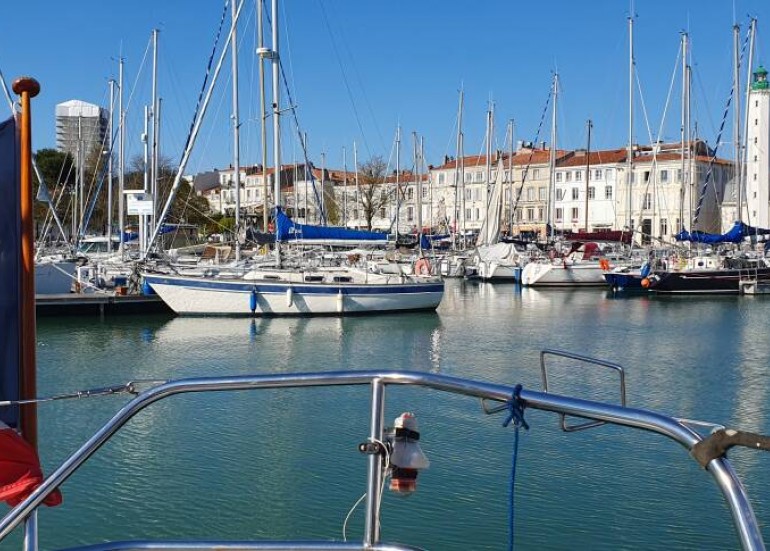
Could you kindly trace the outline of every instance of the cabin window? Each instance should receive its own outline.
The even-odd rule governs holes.
[[[595,188],[594,186],[590,186],[588,189],[588,199],[595,199]]]
[[[577,187],[573,187],[572,190],[572,198],[573,200],[577,200],[579,197],[579,190]]]
[[[303,278],[305,282],[322,282],[323,280],[323,276],[321,275],[307,275]],[[265,277],[268,278],[268,276]]]
[[[352,282],[352,277],[348,276],[334,276],[332,280],[336,283],[348,283]]]

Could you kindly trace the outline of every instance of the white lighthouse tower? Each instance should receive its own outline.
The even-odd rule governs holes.
[[[761,66],[753,74],[753,80],[749,95],[746,170],[746,184],[745,205],[738,208],[741,215],[742,221],[751,225],[762,228],[770,228],[770,84],[767,79],[768,71]]]

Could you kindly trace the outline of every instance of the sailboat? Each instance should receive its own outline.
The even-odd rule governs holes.
[[[470,272],[470,277],[486,281],[501,280],[513,280],[518,279],[521,270],[520,263],[520,255],[525,251],[520,251],[514,243],[500,242],[500,220],[502,209],[504,170],[502,157],[500,157],[497,164],[495,181],[487,207],[486,215],[476,242],[476,248],[471,259]]]
[[[194,275],[189,276],[144,272],[144,280],[172,310],[181,315],[234,315],[257,316],[365,314],[400,311],[433,310],[441,303],[445,284],[440,277],[425,274],[415,265],[414,275],[405,274],[402,270],[385,270],[362,261],[354,256],[314,259],[302,254],[290,255],[283,251],[281,241],[297,241],[301,237],[324,236],[322,227],[294,224],[285,216],[280,207],[281,194],[280,183],[280,74],[277,18],[275,12],[272,19],[273,41],[272,67],[273,71],[273,122],[275,179],[274,186],[276,228],[284,228],[287,234],[277,233],[274,254],[274,266],[254,266],[242,274]],[[340,239],[370,238],[369,232],[335,229]]]

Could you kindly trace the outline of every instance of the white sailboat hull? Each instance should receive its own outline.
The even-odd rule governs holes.
[[[603,268],[598,263],[590,262],[581,263],[559,262],[548,263],[530,262],[523,268],[521,276],[521,283],[525,286],[581,287],[588,286],[602,286],[606,285]]]
[[[437,309],[444,292],[444,284],[439,278],[408,278],[406,283],[359,284],[355,283],[313,283],[240,278],[231,280],[194,277],[151,275],[146,273],[145,280],[170,308],[180,315],[271,316],[316,315],[338,315]]]

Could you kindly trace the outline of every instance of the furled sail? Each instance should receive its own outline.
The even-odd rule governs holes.
[[[389,235],[385,233],[365,231],[336,227],[320,226],[294,223],[279,207],[276,211],[276,240],[281,241],[310,240],[384,241],[387,241]]]
[[[729,231],[723,234],[714,234],[698,231],[690,232],[683,230],[675,236],[677,241],[685,241],[708,244],[731,243],[740,243],[744,238],[762,235],[770,235],[770,229],[764,229],[751,226],[737,220]]]

